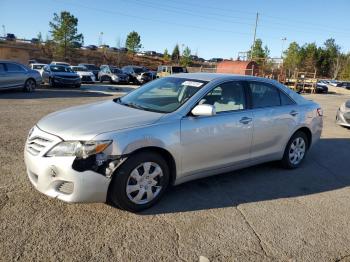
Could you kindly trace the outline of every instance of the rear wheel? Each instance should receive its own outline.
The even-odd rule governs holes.
[[[36,85],[36,84],[35,80],[31,79],[29,79],[25,82],[24,87],[24,91],[27,92],[31,92],[35,91]]]
[[[131,156],[117,171],[114,175],[108,192],[109,198],[113,203],[121,208],[129,211],[136,212],[143,210],[152,206],[158,201],[168,186],[169,180],[169,169],[167,163],[159,154],[151,152],[143,152]]]
[[[292,169],[299,167],[304,159],[307,152],[309,146],[309,142],[307,137],[304,132],[298,131],[292,136],[287,145],[285,149],[284,155],[282,160],[282,164],[285,168]]]

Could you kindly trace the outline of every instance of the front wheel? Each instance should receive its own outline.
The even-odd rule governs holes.
[[[142,152],[131,156],[122,165],[113,176],[113,178],[108,192],[109,198],[113,203],[121,208],[129,211],[136,212],[143,210],[152,206],[157,202],[165,191],[169,183],[169,169],[167,164],[163,157],[156,153],[151,152],[143,153]]]
[[[309,146],[309,142],[307,137],[304,132],[298,131],[292,136],[287,145],[285,149],[284,155],[282,160],[282,164],[285,168],[292,169],[299,167],[304,159],[307,152]]]

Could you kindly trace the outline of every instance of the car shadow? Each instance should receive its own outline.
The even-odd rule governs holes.
[[[350,185],[350,163],[349,159],[350,145],[350,139],[321,139],[311,150],[300,168],[292,170],[283,169],[277,162],[272,162],[228,173],[189,182],[169,189],[155,206],[140,213],[142,215],[148,215],[194,211],[230,207],[246,203],[250,203],[287,198],[291,198],[305,196],[340,189]]]
[[[58,98],[68,98],[89,97],[104,97],[113,96],[113,94],[109,94],[91,91],[87,92],[79,89],[69,88],[53,88],[47,89],[43,88],[39,88],[34,92],[29,93],[23,92],[19,90],[6,90],[0,92],[0,99],[35,99]]]

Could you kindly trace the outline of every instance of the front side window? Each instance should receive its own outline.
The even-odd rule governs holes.
[[[239,82],[226,82],[216,87],[205,96],[199,103],[202,104],[209,104],[215,106],[215,108],[217,113],[231,111],[241,110],[246,108],[244,89],[243,83]]]
[[[8,63],[6,64],[8,72],[23,72],[25,71],[24,68],[16,64],[10,63]]]
[[[169,77],[167,78],[161,78],[144,85],[134,91],[119,99],[116,99],[115,102],[142,110],[164,113],[169,113],[175,111],[203,87],[208,82],[199,80]]]
[[[257,82],[249,82],[249,87],[251,91],[252,100],[253,108],[261,108],[268,107],[279,106],[281,105],[279,92],[276,87],[273,86],[265,83]]]

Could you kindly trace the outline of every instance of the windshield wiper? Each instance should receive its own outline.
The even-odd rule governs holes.
[[[120,98],[115,98],[117,99],[113,99],[113,101],[122,105],[137,109],[147,111],[159,113],[168,113],[160,110],[153,109],[146,107],[140,105],[132,102],[126,103],[122,102]]]

